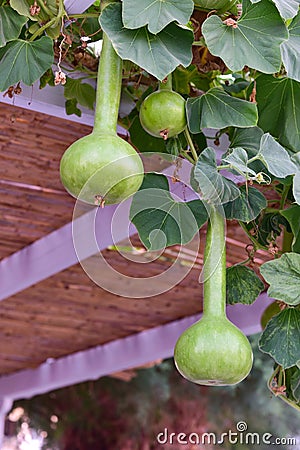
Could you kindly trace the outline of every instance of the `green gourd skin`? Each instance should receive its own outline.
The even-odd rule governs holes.
[[[252,367],[253,357],[251,346],[245,335],[226,318],[226,263],[225,240],[225,228],[224,219],[218,210],[212,207],[210,211],[210,217],[207,230],[203,272],[204,278],[204,291],[203,316],[200,320],[184,331],[177,341],[174,352],[175,365],[182,376],[195,383],[210,386],[233,385],[242,381],[249,373]]]
[[[146,97],[141,106],[139,114],[141,125],[149,134],[155,137],[159,137],[165,139],[172,137],[182,132],[187,125],[185,107],[185,100],[181,95],[171,89],[172,78],[170,74],[167,83],[160,83],[160,89]]]
[[[98,199],[106,204],[119,203],[134,194],[139,188],[143,180],[144,171],[142,162],[137,152],[129,143],[117,136],[117,123],[122,81],[122,61],[116,53],[107,35],[103,32],[103,44],[98,71],[94,127],[92,133],[77,140],[64,153],[60,163],[60,175],[62,183],[68,192],[73,196],[87,203],[96,204]]]

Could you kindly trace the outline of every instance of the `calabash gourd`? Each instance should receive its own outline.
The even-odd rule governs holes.
[[[64,153],[60,163],[60,174],[63,185],[71,195],[85,202],[92,204],[109,204],[118,203],[135,193],[139,188],[143,179],[143,164],[138,154],[130,144],[117,135],[117,123],[120,99],[122,78],[122,61],[113,48],[108,36],[103,32],[103,43],[98,71],[97,82],[95,115],[93,132],[83,137],[72,144]]]
[[[203,274],[204,278],[204,291],[203,314],[201,319],[183,332],[176,344],[174,354],[175,364],[179,372],[186,378],[195,383],[203,385],[233,385],[243,380],[249,373],[252,367],[253,357],[251,346],[245,335],[227,319],[225,310],[226,304],[226,263],[225,240],[225,225],[223,216],[217,208],[211,206],[206,239]]]
[[[187,125],[185,107],[185,101],[183,97],[176,92],[172,91],[172,76],[169,75],[166,83],[161,82],[160,85],[159,90],[152,93],[146,97],[141,106],[139,114],[141,125],[150,135],[166,139],[174,136],[182,132]]]

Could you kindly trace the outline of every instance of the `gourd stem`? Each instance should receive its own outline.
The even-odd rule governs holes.
[[[226,299],[226,259],[225,236],[225,221],[223,216],[218,208],[212,205],[209,210],[209,218],[206,236],[206,240],[204,256],[204,268],[203,266],[204,286],[203,315],[212,316],[225,317]]]
[[[159,90],[167,90],[172,91],[172,73],[170,73],[165,80],[165,81],[159,83]]]
[[[122,79],[122,60],[116,53],[107,35],[103,31],[103,41],[99,64],[97,80],[98,80],[96,92],[96,103],[94,121],[94,132],[104,134],[116,134],[121,91]]]

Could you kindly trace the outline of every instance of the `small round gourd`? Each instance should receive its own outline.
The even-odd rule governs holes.
[[[143,102],[141,106],[139,115],[141,124],[145,131],[147,131],[150,135],[166,139],[179,134],[184,130],[187,125],[185,107],[185,100],[181,95],[171,90],[165,89],[161,89],[150,94]]]

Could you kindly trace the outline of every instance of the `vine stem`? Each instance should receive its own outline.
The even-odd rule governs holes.
[[[255,251],[258,249],[266,250],[266,248],[257,241],[249,232],[246,227],[244,223],[240,221],[238,221],[238,222],[241,227],[245,232],[248,236],[252,243]]]
[[[272,388],[272,383],[273,381],[276,377],[279,371],[279,374],[282,378],[282,374],[280,372],[281,369],[279,365],[275,368],[275,369],[268,381],[267,385],[272,394],[275,395],[274,392],[274,390]],[[278,397],[286,403],[288,404],[299,412],[300,410],[300,406],[299,406],[294,402],[286,397],[285,395],[280,394],[275,396]]]
[[[99,17],[99,13],[87,13],[85,14],[72,14],[67,16],[71,19],[92,18],[97,18]]]
[[[182,156],[187,159],[187,160],[193,164],[194,164],[194,159],[187,154],[187,152],[183,151],[181,151],[180,154]]]
[[[283,191],[282,190],[282,195],[280,203],[280,210],[284,209],[284,207],[287,197],[288,193],[290,189],[290,185],[285,185]]]
[[[167,90],[172,91],[172,74],[169,74],[166,79],[166,81],[160,82],[159,83],[159,89],[162,90]]]
[[[54,17],[54,14],[53,13],[42,0],[37,0],[39,5],[44,12],[52,18]]]
[[[195,148],[191,137],[188,129],[187,126],[186,126],[184,130],[184,133],[189,147],[193,157],[194,163],[197,163],[198,159],[198,156]]]

